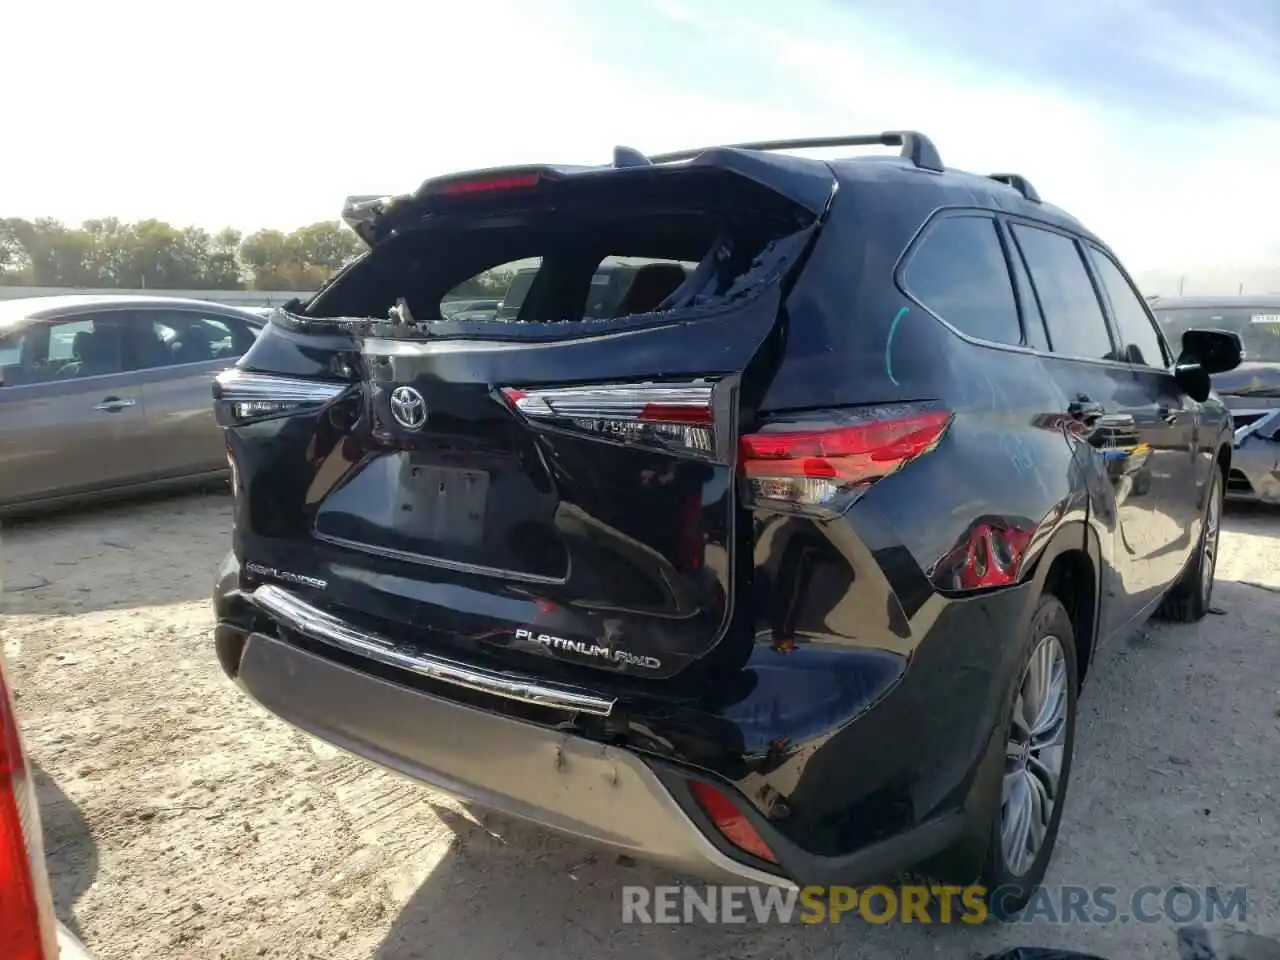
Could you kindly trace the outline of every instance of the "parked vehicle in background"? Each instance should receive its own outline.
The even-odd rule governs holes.
[[[219,304],[179,298],[70,295],[0,301],[0,512],[11,513],[153,488],[217,479],[228,472],[225,448],[207,403],[211,377],[240,358],[262,328],[263,318],[251,312]]]
[[[8,960],[90,960],[88,952],[73,934],[56,919],[46,869],[42,827],[34,780],[26,758],[11,691],[6,680],[7,665],[0,649],[0,956]]]
[[[468,300],[463,299],[450,302],[441,302],[441,315],[456,320],[468,320],[489,319],[493,318],[501,304],[500,300],[490,299]]]
[[[947,169],[927,136],[897,133],[704,149],[652,158],[621,147],[607,168],[526,167],[441,177],[386,205],[363,202],[345,213],[372,251],[293,313],[276,313],[258,341],[212,390],[235,469],[233,542],[215,588],[215,648],[225,671],[254,699],[303,730],[469,800],[686,871],[777,884],[858,884],[912,868],[959,883],[981,878],[1003,913],[1023,905],[1047,870],[1068,790],[1079,690],[1100,646],[1158,612],[1181,622],[1201,619],[1212,595],[1223,484],[1232,459],[1230,421],[1208,378],[1239,363],[1240,338],[1216,331],[1184,333],[1179,367],[1143,299],[1105,243],[1015,175],[980,176]],[[449,291],[528,257],[516,316],[464,323],[440,315]],[[901,145],[902,156],[821,161],[779,154],[790,147]],[[592,295],[603,264],[638,263],[619,302],[594,317]]]
[[[1280,295],[1165,297],[1155,299],[1153,309],[1170,342],[1177,343],[1186,329],[1211,328],[1231,331],[1242,337],[1246,358],[1236,369],[1213,376],[1213,386],[1232,414],[1235,430],[1232,466],[1227,486],[1227,497],[1233,500],[1280,503]]]
[[[645,286],[655,283],[665,291],[673,291],[686,280],[696,264],[640,258],[609,257],[599,263],[592,276],[582,311],[582,319],[612,319],[632,313],[632,303],[627,301],[637,277],[641,277],[641,287],[635,290],[635,298],[646,298]],[[496,319],[512,321],[520,319],[523,306],[540,268],[536,266],[525,266],[515,271],[504,297],[496,308]]]

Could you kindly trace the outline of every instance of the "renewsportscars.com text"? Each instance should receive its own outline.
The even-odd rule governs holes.
[[[981,886],[913,885],[894,887],[880,885],[861,888],[843,886],[791,888],[744,886],[627,886],[622,889],[622,922],[650,924],[713,923],[811,924],[859,921],[877,925],[902,923],[979,925],[991,918],[991,907],[1016,891],[999,889],[989,892]],[[1247,890],[1243,887],[1142,886],[1128,892],[1112,886],[1063,886],[1038,888],[1025,908],[1014,918],[1003,922],[1067,924],[1163,923],[1180,924],[1246,920]]]

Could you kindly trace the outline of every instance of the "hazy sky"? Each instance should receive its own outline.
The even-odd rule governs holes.
[[[1077,0],[1037,4],[1024,0],[653,0],[475,0],[465,3],[366,1],[329,10],[315,3],[227,0],[206,4],[66,1],[11,4],[5,15],[6,135],[0,148],[0,215],[168,219],[179,224],[291,227],[336,214],[346,193],[405,191],[428,176],[455,169],[530,161],[603,162],[616,142],[652,151],[736,140],[916,128],[933,136],[947,164],[976,171],[1018,171],[1096,230],[1136,269],[1228,269],[1280,261],[1280,4],[1275,0]]]

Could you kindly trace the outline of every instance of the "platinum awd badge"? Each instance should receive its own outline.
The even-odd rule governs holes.
[[[585,656],[609,660],[613,662],[655,670],[661,668],[661,661],[657,658],[634,654],[627,651],[582,641],[577,641],[538,632],[530,628],[521,627],[514,630],[515,639],[539,643],[551,649],[570,652]]]

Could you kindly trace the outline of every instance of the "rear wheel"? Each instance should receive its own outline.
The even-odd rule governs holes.
[[[980,882],[987,889],[991,914],[1003,918],[1021,911],[1045,876],[1057,837],[1069,779],[1074,743],[1078,686],[1078,673],[1074,633],[1070,617],[1060,600],[1048,594],[1041,599],[1030,626],[1016,681],[1006,701],[1005,728],[1006,751],[999,807],[993,814],[987,854]]]
[[[1224,494],[1221,473],[1215,467],[1205,508],[1200,538],[1194,555],[1179,579],[1163,600],[1156,613],[1160,618],[1180,622],[1196,622],[1203,618],[1210,608],[1216,568],[1220,525]]]

